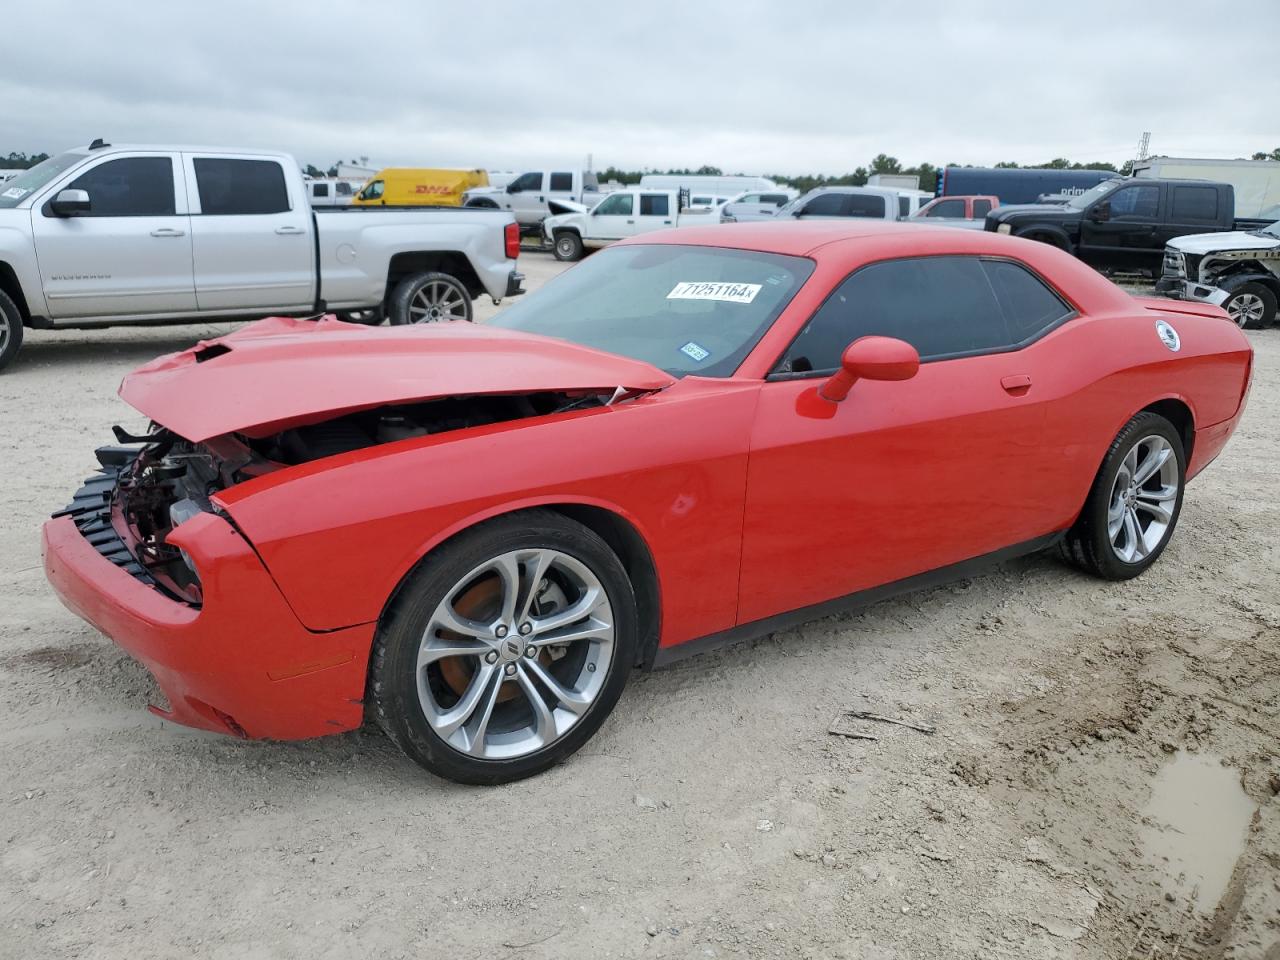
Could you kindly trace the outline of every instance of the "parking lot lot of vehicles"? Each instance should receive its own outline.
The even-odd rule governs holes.
[[[354,942],[387,955],[424,956],[446,940],[462,955],[591,956],[859,956],[891,943],[902,956],[1122,957],[1141,939],[1143,957],[1201,936],[1242,957],[1259,957],[1275,902],[1269,857],[1280,837],[1269,780],[1276,772],[1273,736],[1257,718],[1275,710],[1278,604],[1262,586],[1275,578],[1273,542],[1280,507],[1258,494],[1280,468],[1280,424],[1266,412],[1280,401],[1280,330],[1246,331],[1257,353],[1250,405],[1230,448],[1188,488],[1184,515],[1162,560],[1139,579],[1116,585],[1074,574],[1048,555],[1009,562],[990,573],[730,647],[633,680],[610,721],[572,763],[512,787],[468,792],[433,786],[373,729],[298,744],[249,742],[184,732],[141,711],[160,695],[143,668],[60,605],[38,567],[38,526],[84,475],[86,447],[117,423],[141,433],[148,425],[115,397],[121,378],[139,364],[235,327],[35,331],[0,385],[10,427],[0,523],[6,602],[0,606],[0,710],[5,842],[0,887],[5,945],[22,956],[128,958],[170,952],[214,960],[251,951],[342,957]],[[1220,849],[1228,880],[1221,912],[1193,913],[1190,885],[1162,893],[1169,872],[1140,852],[1152,831],[1147,806],[1170,758],[1203,758],[1258,809],[1257,824]],[[870,741],[828,734],[833,718],[854,708],[935,728],[934,734],[867,720],[854,730]],[[569,267],[547,254],[521,254],[531,288]],[[498,311],[485,299],[474,304],[482,322]]]
[[[439,318],[470,319],[473,299],[483,295],[498,299],[519,293],[518,233],[510,215],[497,211],[453,209],[363,209],[349,206],[311,208],[299,166],[284,153],[168,147],[95,146],[60,154],[10,181],[0,199],[0,369],[13,360],[21,345],[25,327],[55,329],[137,323],[203,323],[219,318],[336,311],[385,313],[397,324]]]
[[[590,250],[607,246],[621,239],[660,230],[703,225],[720,222],[719,207],[681,207],[688,199],[688,193],[680,190],[636,187],[616,191],[608,195],[589,210],[550,216],[543,223],[544,240],[551,245],[557,259],[565,261],[578,261]]]
[[[1264,221],[1237,219],[1232,185],[1201,180],[1109,179],[1063,204],[1002,205],[986,216],[985,230],[1038,240],[1071,252],[1093,266],[1105,269],[1142,270],[1154,276],[1160,272],[1166,243],[1179,236],[1265,227]]]
[[[550,214],[549,202],[564,201],[589,207],[595,204],[603,196],[595,172],[578,170],[565,171],[534,171],[526,172],[515,178],[504,187],[481,187],[468,190],[464,197],[464,204],[471,207],[494,208],[509,211],[520,225],[524,234],[538,234],[543,220]]]

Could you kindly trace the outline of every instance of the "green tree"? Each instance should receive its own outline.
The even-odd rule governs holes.
[[[1280,161],[1280,148],[1276,148],[1269,153],[1263,152],[1257,152],[1252,155],[1252,160],[1267,160]]]

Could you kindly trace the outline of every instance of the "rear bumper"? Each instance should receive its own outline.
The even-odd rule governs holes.
[[[509,273],[505,297],[511,297],[521,295],[527,292],[523,287],[523,283],[525,279],[524,275],[514,270]]]
[[[45,573],[65,606],[110,637],[151,672],[170,703],[167,709],[151,706],[152,711],[179,724],[243,737],[278,739],[302,739],[353,729],[361,725],[366,666],[375,624],[367,624],[324,633],[308,632],[293,614],[253,549],[227,521],[211,513],[186,521],[169,539],[192,556],[204,587],[205,603],[199,608],[172,599],[102,556],[85,538],[68,515],[48,521],[42,530]]]

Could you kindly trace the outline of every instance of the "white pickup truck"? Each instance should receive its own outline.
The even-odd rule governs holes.
[[[543,223],[544,240],[552,244],[556,258],[563,261],[581,260],[588,248],[599,248],[621,239],[656,230],[689,226],[720,224],[719,206],[680,209],[682,193],[687,199],[687,191],[651,189],[633,187],[612,192],[590,209],[547,216]]]
[[[563,201],[590,207],[602,197],[595,173],[588,171],[533,171],[521,174],[503,187],[477,187],[467,191],[463,197],[464,206],[493,208],[509,211],[520,225],[523,232],[538,235],[543,220],[551,211],[548,204],[553,201]]]
[[[0,186],[0,370],[20,350],[24,329],[85,328],[130,323],[198,323],[275,314],[304,315],[328,311],[365,322],[407,323],[472,317],[472,300],[486,294],[496,300],[523,292],[515,261],[519,251],[519,230],[510,213],[461,208],[311,207],[300,168],[289,155],[257,151],[168,147],[119,147],[99,142],[52,157]]]

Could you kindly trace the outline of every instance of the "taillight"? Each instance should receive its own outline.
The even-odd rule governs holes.
[[[508,259],[517,259],[519,254],[520,246],[520,229],[518,223],[512,222],[505,225],[505,252]]]

